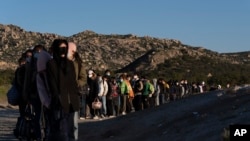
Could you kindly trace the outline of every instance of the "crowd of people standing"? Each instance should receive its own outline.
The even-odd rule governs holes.
[[[55,39],[47,51],[43,45],[37,45],[32,49],[25,51],[18,61],[19,65],[15,72],[15,77],[14,82],[18,90],[21,95],[19,101],[19,107],[20,117],[26,117],[27,107],[32,107],[34,110],[34,134],[31,140],[46,140],[50,141],[59,140],[65,141],[78,140],[78,119],[83,120],[87,118],[96,120],[118,116],[142,110],[180,99],[195,92],[201,92],[205,91],[205,84],[197,85],[189,84],[187,80],[175,81],[167,81],[162,78],[155,78],[151,80],[145,76],[140,76],[137,74],[126,74],[128,73],[114,74],[109,69],[102,73],[98,73],[91,69],[84,68],[81,58],[77,51],[77,45],[64,39]],[[101,101],[102,107],[98,109],[92,107],[92,103],[96,100]]]
[[[154,107],[173,101],[183,98],[194,93],[201,93],[206,91],[206,86],[204,82],[199,85],[194,84],[189,84],[187,80],[175,81],[171,80],[167,81],[162,78],[155,78],[151,80],[145,76],[140,76],[137,74],[133,74],[131,75],[126,73],[116,74],[112,74],[111,70],[107,70],[101,75],[93,70],[88,70],[87,83],[85,86],[85,92],[81,96],[80,119],[100,119],[122,115],[133,112],[143,110],[149,108]],[[102,109],[92,109],[92,103],[97,97],[102,103]]]

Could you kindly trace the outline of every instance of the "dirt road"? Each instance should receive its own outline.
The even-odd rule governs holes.
[[[19,115],[18,110],[16,108],[12,108],[7,106],[0,106],[0,141],[17,141],[13,135],[13,130],[15,126],[16,120],[17,122],[17,118]]]
[[[139,140],[148,141],[163,141],[167,140],[176,141],[220,141],[222,138],[222,134],[225,127],[229,127],[229,125],[238,123],[249,124],[250,112],[250,94],[239,94],[225,95],[218,91],[202,95],[199,95],[171,103],[155,108],[133,113],[128,115],[109,120],[90,123],[80,123],[80,140],[92,140],[96,141],[100,140],[111,141],[141,141]]]
[[[163,105],[158,107],[117,117],[115,118],[103,120],[91,120],[79,121],[79,140],[83,141],[87,140],[92,141],[102,140],[109,141],[128,141],[139,141],[137,140],[150,141],[152,140],[157,141],[167,140],[178,141],[192,141],[196,140],[209,141],[220,141],[222,137],[222,133],[225,127],[229,127],[230,124],[235,124],[239,123],[246,124],[250,124],[249,117],[250,119],[250,95],[249,91],[240,91],[234,94],[226,94],[222,91],[211,92],[190,97]],[[0,140],[8,141],[9,140],[16,140],[13,135],[12,131],[14,127],[18,113],[16,109],[6,108],[0,107]]]

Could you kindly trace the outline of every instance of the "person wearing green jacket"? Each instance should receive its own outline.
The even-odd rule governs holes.
[[[149,100],[150,88],[149,90],[150,86],[150,83],[148,79],[144,78],[143,81],[144,84],[142,94],[143,108],[144,109],[150,108],[149,107]]]
[[[126,108],[128,97],[128,89],[125,81],[126,79],[126,75],[124,74],[123,73],[120,77],[120,85],[121,99],[121,103],[122,115],[126,115]]]

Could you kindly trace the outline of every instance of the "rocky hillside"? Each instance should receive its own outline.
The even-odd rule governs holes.
[[[70,41],[74,41],[78,45],[78,49],[85,64],[86,69],[91,68],[97,69],[101,71],[107,69],[109,69],[120,72],[127,71],[136,71],[138,72],[147,70],[158,71],[163,68],[170,67],[177,70],[180,66],[187,65],[180,62],[184,62],[188,63],[189,67],[186,67],[187,71],[191,69],[194,64],[191,62],[202,61],[212,65],[211,62],[217,64],[224,63],[232,65],[233,64],[244,65],[249,66],[250,62],[250,52],[237,53],[225,54],[227,53],[222,54],[200,47],[194,47],[184,44],[180,41],[172,39],[162,39],[150,37],[140,37],[131,34],[125,35],[118,35],[114,34],[110,35],[106,35],[98,34],[92,31],[86,31],[78,33],[69,37],[64,37],[59,35],[47,33],[42,33],[27,31],[15,25],[4,25],[0,24],[0,69],[15,68],[18,57],[20,57],[21,53],[35,45],[40,44],[49,47],[54,39],[59,38],[65,38]],[[206,60],[210,60],[210,62],[206,62]]]

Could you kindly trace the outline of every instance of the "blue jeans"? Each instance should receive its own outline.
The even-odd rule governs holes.
[[[102,101],[102,114],[106,115],[107,113],[106,99],[106,96],[103,96],[101,97]]]

